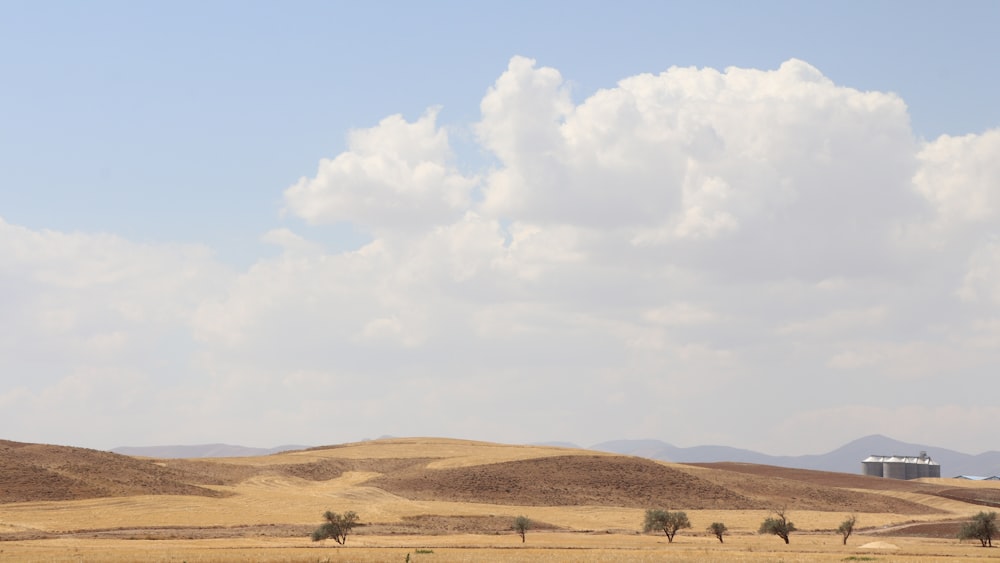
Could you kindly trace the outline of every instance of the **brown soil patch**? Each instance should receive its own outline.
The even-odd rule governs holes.
[[[50,532],[34,531],[0,534],[0,541],[16,541],[59,538],[139,540],[196,539],[213,539],[263,537],[304,537],[310,535],[315,526],[290,525],[259,525],[251,526],[219,527],[215,526],[205,527],[143,527],[69,531],[56,533]]]
[[[605,454],[542,452],[541,457],[513,458],[505,451],[506,461],[492,461],[488,455],[470,454],[474,448],[499,448],[489,444],[462,444],[460,449],[447,442],[440,448],[380,449],[377,443],[364,444],[364,455],[297,458],[280,454],[247,460],[221,459],[147,459],[79,448],[0,441],[0,503],[140,495],[178,495],[225,496],[207,486],[233,486],[259,475],[279,475],[320,482],[331,480],[352,472],[381,475],[363,483],[407,499],[521,506],[594,506],[632,508],[660,507],[675,510],[769,510],[781,507],[791,510],[921,515],[942,513],[937,508],[881,494],[876,491],[909,491],[986,504],[1000,501],[1000,489],[970,489],[852,475],[737,463],[668,464],[642,458]],[[427,516],[416,522],[393,523],[399,533],[416,528],[423,534],[438,530],[499,530],[500,521],[493,522],[488,520],[453,519]],[[449,455],[461,457],[464,464],[432,469],[433,461],[450,460]],[[388,457],[425,451],[439,457]],[[465,463],[482,458],[479,465]]]
[[[380,477],[366,483],[403,497],[418,500],[441,500],[509,505],[548,506],[568,506],[589,505],[646,508],[653,506],[693,509],[753,509],[768,508],[769,504],[753,500],[693,475],[650,460],[628,457],[571,455],[444,469],[415,468],[409,471]]]
[[[202,459],[157,459],[158,464],[183,473],[190,482],[207,485],[234,485],[257,475],[268,474],[286,475],[313,481],[323,481],[339,477],[346,471],[352,470],[352,463],[334,459],[296,464],[266,465],[250,465]]]
[[[897,526],[888,529],[863,532],[867,535],[890,537],[920,537],[929,538],[952,539],[957,538],[960,528],[964,522],[960,521],[948,521],[944,522],[920,522]]]
[[[769,466],[728,462],[722,463],[684,464],[710,470],[697,473],[703,478],[730,489],[739,494],[766,504],[769,509],[782,508],[793,510],[836,511],[863,513],[874,512],[919,515],[944,513],[938,509],[921,504],[880,494],[855,491],[848,488],[869,488],[873,490],[900,489],[931,493],[934,487],[915,483],[886,483],[884,488],[877,487],[887,480],[847,474],[791,469]],[[865,487],[858,487],[859,481],[864,481]]]
[[[686,465],[716,469],[745,474],[771,478],[803,481],[813,485],[859,489],[904,491],[931,494],[941,490],[942,487],[919,482],[824,471],[798,469],[756,464],[729,462],[716,462],[712,463],[690,463]]]
[[[711,463],[687,464],[699,467],[720,469],[752,476],[803,482],[812,485],[820,485],[856,489],[867,489],[875,491],[900,491],[932,495],[973,504],[996,507],[1000,507],[1000,489],[948,487],[942,485],[913,481],[829,472],[787,468],[743,463],[721,462]],[[892,512],[902,514],[933,514],[941,512],[919,504],[907,503],[924,509],[922,511],[902,510],[896,505],[882,505],[886,510],[855,508],[854,511],[881,512]]]
[[[324,481],[336,478],[349,471],[391,474],[416,468],[423,468],[435,458],[387,458],[365,459],[340,459],[334,458],[312,462],[293,464],[274,465],[266,467],[261,473],[275,473],[315,481]]]
[[[513,518],[497,516],[457,516],[421,515],[419,516],[405,517],[401,523],[383,524],[374,524],[358,529],[361,535],[403,534],[426,535],[449,534],[493,534],[510,533],[513,529]],[[530,530],[557,530],[561,528],[551,524],[532,520]]]
[[[28,531],[0,534],[0,541],[19,541],[60,538],[138,540],[217,539],[274,537],[289,538],[308,537],[320,522],[315,525],[282,524],[244,526],[206,526],[198,527],[176,526],[117,528],[111,529],[67,531],[61,532]],[[513,518],[489,515],[473,516],[418,515],[403,518],[402,522],[382,523],[363,523],[352,531],[352,535],[369,536],[396,535],[488,534],[513,533]],[[532,520],[531,531],[561,529],[551,524]]]
[[[156,465],[168,468],[184,475],[186,480],[191,483],[201,485],[234,485],[261,473],[260,468],[252,466],[229,463],[222,461],[212,461],[201,459],[165,459],[163,460],[155,460]]]
[[[217,496],[221,493],[187,483],[186,474],[157,465],[151,461],[134,458],[113,453],[74,447],[28,444],[0,440],[0,503],[46,500],[62,500],[155,494]]]
[[[426,465],[437,458],[326,459],[302,463],[277,463],[270,465],[251,465],[219,459],[158,459],[134,457],[103,451],[72,447],[24,443],[0,440],[0,503],[43,501],[76,500],[92,498],[145,495],[193,495],[217,497],[226,495],[203,486],[231,486],[261,474],[283,475],[314,481],[324,481],[336,478],[348,471],[367,471],[381,473],[392,473]]]
[[[1000,508],[1000,489],[980,488],[948,488],[935,493],[939,496],[955,500],[996,508]]]
[[[314,481],[324,481],[337,478],[349,471],[385,473],[393,473],[415,467],[422,467],[437,458],[417,458],[344,459],[332,458],[312,462],[265,465],[250,465],[220,461],[200,459],[171,459],[157,460],[157,464],[183,473],[189,482],[205,485],[233,485],[258,475],[282,475]]]

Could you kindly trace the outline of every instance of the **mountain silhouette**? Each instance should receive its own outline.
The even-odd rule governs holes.
[[[690,462],[716,462],[723,461],[771,465],[794,468],[853,473],[861,473],[861,461],[870,455],[894,455],[917,456],[923,450],[935,461],[940,464],[942,477],[965,475],[987,476],[1000,475],[1000,451],[989,451],[976,455],[972,455],[934,446],[903,442],[878,434],[857,439],[828,453],[796,456],[774,456],[753,451],[725,446],[713,446],[677,447],[659,440],[619,440],[604,442],[590,447],[595,450],[632,455],[659,460],[683,463]]]

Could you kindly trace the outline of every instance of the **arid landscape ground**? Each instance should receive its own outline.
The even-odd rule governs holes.
[[[981,510],[1000,509],[1000,484],[940,479],[898,481],[853,475],[734,463],[674,464],[585,450],[509,445],[434,438],[376,440],[258,457],[202,459],[147,459],[69,447],[0,441],[0,561],[484,561],[972,561],[1000,559],[1000,551],[955,539],[960,523]],[[311,542],[309,536],[327,510],[358,512],[362,523],[340,547],[332,541]],[[685,510],[693,524],[669,544],[663,534],[640,534],[645,509]],[[787,546],[777,537],[757,535],[758,525],[775,509],[784,509],[798,529]],[[858,529],[845,546],[835,528],[851,514],[857,515]],[[523,544],[511,527],[516,516],[526,515],[534,524]],[[705,530],[711,522],[724,522],[730,531],[723,544]]]

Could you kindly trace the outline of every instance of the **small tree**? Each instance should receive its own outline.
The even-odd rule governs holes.
[[[853,530],[857,522],[857,517],[853,513],[849,518],[842,522],[837,530],[841,534],[843,538],[843,544],[846,545],[848,539],[853,532]]]
[[[978,539],[983,547],[992,547],[992,538],[1000,535],[996,521],[997,517],[997,512],[980,512],[974,516],[972,521],[963,525],[958,535],[959,539]]]
[[[787,545],[789,542],[789,534],[796,530],[793,523],[786,518],[785,509],[775,510],[775,517],[769,517],[762,522],[758,532],[762,534],[771,534],[776,535],[782,538]]]
[[[668,543],[672,543],[675,535],[680,529],[691,528],[691,524],[685,512],[680,511],[672,513],[661,509],[650,509],[646,512],[643,531],[646,532],[662,530],[668,539]]]
[[[728,530],[725,524],[720,522],[713,522],[707,529],[716,536],[721,543],[723,543],[723,536]]]
[[[323,516],[326,522],[316,529],[311,536],[312,541],[318,541],[330,538],[334,539],[338,544],[343,545],[349,532],[358,524],[359,518],[355,512],[351,511],[346,512],[342,515],[331,511],[326,511]]]
[[[530,529],[532,525],[531,521],[527,517],[523,516],[518,516],[514,522],[513,527],[522,539],[523,544],[525,540],[526,531]]]

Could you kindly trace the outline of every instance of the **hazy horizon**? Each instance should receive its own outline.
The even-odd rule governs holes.
[[[509,445],[568,447],[582,449],[594,449],[598,446],[619,442],[653,442],[682,449],[701,448],[717,448],[745,450],[771,457],[788,457],[811,456],[828,454],[860,441],[875,438],[880,438],[898,442],[903,442],[890,436],[876,434],[857,437],[827,450],[785,456],[781,454],[773,454],[767,451],[753,450],[730,444],[699,444],[687,446],[678,446],[667,441],[655,438],[633,438],[615,439],[589,444],[580,444],[558,440],[544,440],[533,442],[486,442]],[[216,443],[154,444],[125,444],[109,448],[108,451],[139,449],[172,448],[196,448],[216,446],[243,448],[253,450],[276,450],[289,451],[288,448],[313,448],[385,440],[428,439],[451,439],[477,441],[470,438],[454,438],[446,436],[392,436],[384,435],[373,438],[363,438],[351,442],[324,444],[294,444],[252,445],[229,443]],[[960,451],[933,444],[916,443],[913,445],[934,450],[946,450],[972,456],[998,451],[994,448],[972,451]],[[905,455],[911,452],[893,450],[895,454]],[[914,451],[911,455],[917,455],[920,451]],[[74,444],[58,444],[69,446]]]
[[[136,444],[335,444],[381,435],[444,436],[507,443],[657,439],[681,447],[715,444],[786,456],[822,453],[872,433],[974,454],[995,449],[1000,408],[993,397],[1000,346],[1000,79],[994,71],[1000,3],[852,2],[579,3],[412,3],[122,2],[6,4],[0,7],[0,389],[0,438],[105,449]]]

